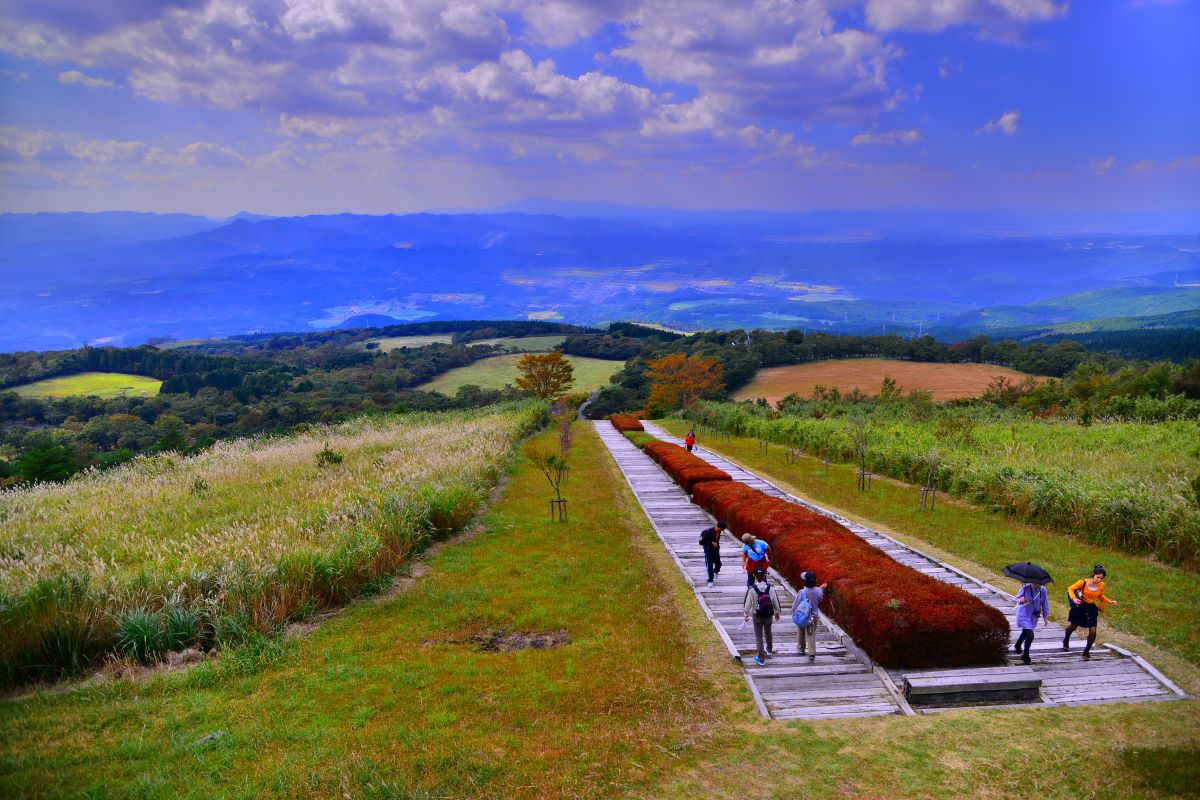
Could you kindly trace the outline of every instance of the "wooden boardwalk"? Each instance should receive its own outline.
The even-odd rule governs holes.
[[[728,534],[723,538],[721,552],[725,567],[712,589],[708,588],[697,535],[713,522],[663,471],[604,420],[595,425],[663,542],[689,582],[732,655],[742,661],[750,687],[764,716],[779,719],[926,713],[937,712],[937,708],[912,709],[897,690],[911,670],[885,670],[873,664],[836,625],[822,615],[815,663],[796,655],[796,630],[787,615],[775,626],[776,655],[762,668],[751,661],[755,649],[752,625],[742,626],[742,600],[747,587],[740,566],[740,544]],[[1039,629],[1031,652],[1034,672],[1043,680],[1039,704],[1051,705],[1180,699],[1183,692],[1140,657],[1111,645],[1096,645],[1090,661],[1081,660],[1082,639],[1077,633],[1070,652],[1061,651],[1062,627],[1054,622]],[[696,454],[732,475],[733,479],[831,517],[900,562],[959,587],[1004,612],[1015,629],[1015,612],[1011,596],[880,532],[847,519],[787,493],[706,448],[697,448]],[[790,604],[795,593],[785,579],[771,571],[785,604]],[[651,423],[644,423],[648,432],[668,442],[682,442]],[[968,672],[986,673],[987,667],[970,670],[947,670],[946,675]]]

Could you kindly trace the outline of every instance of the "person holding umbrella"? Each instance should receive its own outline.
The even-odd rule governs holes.
[[[1062,645],[1062,650],[1069,650],[1069,641],[1073,632],[1081,627],[1088,628],[1087,643],[1083,652],[1084,659],[1090,659],[1090,651],[1096,638],[1098,622],[1098,612],[1109,605],[1117,605],[1116,601],[1105,597],[1106,571],[1102,565],[1096,564],[1090,577],[1073,583],[1067,590],[1068,599],[1071,606],[1068,617],[1069,624],[1066,629]]]
[[[1013,600],[1017,603],[1016,622],[1021,631],[1014,647],[1014,651],[1022,655],[1022,662],[1027,665],[1031,663],[1030,650],[1039,617],[1043,620],[1043,625],[1048,624],[1049,615],[1048,593],[1044,585],[1053,582],[1049,573],[1040,566],[1027,562],[1006,566],[1002,572],[1007,576],[1022,581],[1022,588]]]

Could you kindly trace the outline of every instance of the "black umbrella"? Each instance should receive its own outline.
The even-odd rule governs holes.
[[[1052,583],[1053,579],[1047,571],[1039,565],[1028,562],[1009,564],[1001,570],[1005,576],[1015,579],[1024,583],[1043,585]]]

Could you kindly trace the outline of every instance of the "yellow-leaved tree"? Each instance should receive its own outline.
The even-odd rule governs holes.
[[[556,398],[564,394],[574,383],[573,366],[561,352],[556,351],[548,354],[528,354],[519,359],[518,366],[520,373],[515,382],[517,387],[538,397],[549,400]]]
[[[649,361],[646,376],[652,385],[647,405],[648,412],[663,411],[674,408],[688,408],[695,400],[711,396],[723,390],[723,364],[718,358],[702,358],[678,353]]]

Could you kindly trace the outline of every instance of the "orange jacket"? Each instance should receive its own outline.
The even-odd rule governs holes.
[[[1087,579],[1082,579],[1069,586],[1067,592],[1069,602],[1073,603],[1076,602],[1075,591],[1082,591],[1082,598],[1084,602],[1094,603],[1102,610],[1112,601],[1104,595],[1106,583],[1102,580],[1095,591],[1089,589]]]

